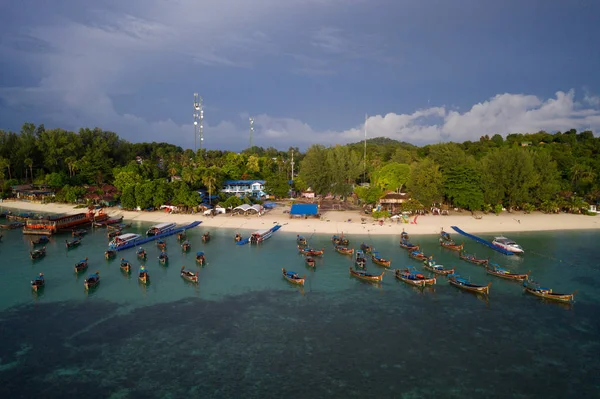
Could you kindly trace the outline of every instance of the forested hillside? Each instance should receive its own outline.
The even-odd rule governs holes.
[[[573,130],[551,134],[542,131],[536,133],[483,136],[476,142],[434,144],[420,147],[386,138],[367,139],[366,160],[364,142],[328,147],[314,144],[302,154],[297,147],[282,151],[272,148],[253,147],[238,153],[227,151],[203,150],[196,152],[166,143],[129,143],[112,132],[86,128],[73,132],[25,123],[19,132],[0,131],[0,180],[3,197],[10,195],[10,186],[26,183],[45,184],[58,190],[57,200],[74,202],[81,199],[87,185],[113,184],[121,192],[121,201],[126,208],[158,206],[168,201],[189,206],[197,205],[201,200],[197,190],[203,188],[215,194],[226,179],[266,179],[267,192],[279,197],[287,197],[292,173],[291,157],[294,152],[294,190],[301,191],[310,187],[318,194],[331,194],[343,197],[355,192],[364,203],[373,203],[386,192],[402,190],[411,194],[413,205],[428,207],[433,203],[442,203],[470,210],[492,210],[496,207],[531,209],[537,208],[549,212],[559,208],[580,209],[600,199],[600,141],[591,131],[577,132]],[[222,202],[237,200],[221,198]]]

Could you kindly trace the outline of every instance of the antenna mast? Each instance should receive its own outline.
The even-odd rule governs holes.
[[[363,170],[364,176],[364,182],[366,182],[366,157],[367,141],[366,143],[367,137],[367,122],[368,118],[367,114],[365,114],[365,118],[364,133],[365,137],[364,138],[364,160],[363,158],[364,166],[363,164],[364,172]]]
[[[200,149],[202,149],[203,141],[204,140],[203,135],[203,117],[204,119],[203,110],[203,102],[201,97],[199,97],[198,93],[194,93],[194,126],[195,148],[195,152],[197,149],[197,138],[200,137]]]
[[[294,178],[294,151],[292,148],[291,153],[291,179],[293,182]]]
[[[250,127],[250,132],[249,145],[249,149],[252,149],[253,145],[253,141],[254,125],[254,120],[251,116],[249,119]]]

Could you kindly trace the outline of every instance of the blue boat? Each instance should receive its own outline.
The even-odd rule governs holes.
[[[196,253],[196,262],[200,265],[204,265],[205,261],[206,261],[204,252],[201,251]]]
[[[43,273],[39,273],[39,275],[33,280],[31,282],[32,289],[35,291],[37,291],[45,286],[45,279]]]
[[[280,229],[281,225],[278,224],[267,230],[261,230],[253,232],[250,237],[236,242],[237,245],[244,245],[249,243],[252,244],[257,244],[261,243],[271,237],[273,233]]]
[[[100,280],[99,272],[97,270],[95,274],[90,274],[86,279],[84,283],[85,288],[89,290],[90,289],[95,287],[99,284]]]

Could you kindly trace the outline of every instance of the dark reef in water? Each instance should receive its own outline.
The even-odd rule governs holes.
[[[349,292],[299,294],[295,291],[265,291],[229,297],[221,301],[190,299],[138,308],[125,312],[116,305],[98,301],[20,306],[0,313],[0,398],[58,397],[199,398],[395,398],[400,396],[426,398],[530,398],[599,397],[600,354],[598,307],[584,304],[566,308],[517,295],[491,300],[489,305],[459,291],[429,292],[420,295],[407,287],[386,291],[365,285]]]

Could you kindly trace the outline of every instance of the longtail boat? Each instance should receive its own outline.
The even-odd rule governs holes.
[[[93,225],[96,227],[107,227],[111,225],[118,224],[123,220],[123,216],[122,216],[118,218],[108,218],[104,220],[94,222]]]
[[[306,258],[305,256],[305,261],[306,265],[310,267],[314,267],[316,266],[316,262],[314,258],[309,256],[307,256]]]
[[[307,242],[306,238],[302,237],[304,236],[297,235],[296,242],[298,246],[304,246],[308,245]]]
[[[474,264],[481,265],[486,265],[489,263],[489,259],[477,259],[474,254],[469,254],[461,252],[459,254],[459,258],[463,260]]]
[[[332,242],[336,245],[340,245],[345,246],[349,245],[349,240],[345,238],[344,237],[343,232],[341,236],[333,235],[332,238]]]
[[[46,236],[41,236],[36,240],[31,240],[31,245],[33,246],[37,245],[41,245],[49,243],[50,239]]]
[[[431,285],[436,283],[436,278],[427,278],[420,273],[416,272],[412,272],[407,269],[403,270],[405,271],[397,270],[395,272],[395,277],[400,280],[410,285],[420,287],[424,287],[427,285]]]
[[[408,233],[405,232],[403,228],[403,230],[401,234],[401,240],[406,241],[410,240],[409,239],[409,237]]]
[[[12,222],[8,224],[0,224],[0,228],[7,229],[16,229],[25,226],[25,223],[21,222]]]
[[[43,273],[39,273],[39,275],[33,280],[31,280],[31,286],[34,291],[37,291],[45,286],[45,280],[44,275]]]
[[[574,296],[577,292],[576,290],[571,294],[566,294],[556,293],[551,289],[541,287],[539,283],[529,279],[526,279],[523,283],[526,292],[539,297],[550,300],[565,303],[569,303],[574,302]]]
[[[206,261],[205,255],[204,252],[201,251],[196,253],[196,257],[195,258],[197,263],[202,266]]]
[[[362,251],[364,250],[357,250],[355,254],[355,263],[356,267],[360,269],[364,269],[366,266],[366,257],[364,252]]]
[[[147,254],[145,249],[143,247],[139,247],[136,252],[138,258],[141,259],[145,259],[147,258]]]
[[[106,251],[105,252],[105,259],[111,259],[117,256],[117,251],[115,250],[108,250]]]
[[[83,271],[87,269],[88,265],[88,260],[87,256],[84,260],[80,260],[80,261],[76,263],[74,269],[76,273],[82,272]]]
[[[353,255],[354,251],[354,249],[353,248],[349,248],[339,245],[337,245],[333,248],[335,248],[336,252],[346,255]]]
[[[360,248],[365,254],[373,251],[373,247],[370,245],[363,243],[361,243]]]
[[[97,270],[96,273],[89,275],[84,282],[84,287],[89,290],[90,289],[95,287],[99,284],[100,280],[99,272]]]
[[[413,244],[406,240],[401,240],[399,246],[400,244],[400,247],[410,251],[417,251],[420,249],[420,245],[417,245]]]
[[[240,242],[242,241],[242,237],[240,233],[236,233],[235,238],[234,236],[234,241],[236,242]]]
[[[178,233],[177,235],[177,239],[180,241],[182,241],[186,239],[187,238],[185,230],[183,231]]]
[[[147,271],[144,266],[141,266],[138,273],[138,278],[141,283],[146,284],[147,284],[149,280],[149,276]]]
[[[432,285],[436,284],[436,280],[437,281],[435,277],[426,277],[419,271],[414,267],[410,266],[400,271],[402,275],[410,279],[413,279],[419,281],[424,281],[426,286],[427,285]],[[398,272],[398,270],[395,271]]]
[[[181,244],[182,251],[183,250],[185,252],[189,251],[191,249],[191,245],[189,241],[187,240]]]
[[[166,252],[164,251],[162,251],[160,255],[158,257],[160,263],[164,265],[168,262],[168,256]]]
[[[121,258],[120,267],[121,270],[127,272],[128,274],[131,270],[131,265],[125,258]]]
[[[363,270],[355,270],[351,267],[349,267],[349,271],[351,276],[355,277],[362,280],[372,282],[381,282],[385,271],[378,275],[374,275],[367,272]]]
[[[209,232],[207,232],[202,235],[202,241],[206,243],[210,241],[211,237]]]
[[[310,248],[306,248],[298,247],[300,253],[306,256],[322,256],[324,253],[324,248],[320,249],[322,250],[317,250]]]
[[[462,251],[464,247],[464,243],[457,245],[454,241],[450,240],[443,240],[441,237],[439,240],[440,245],[444,248],[455,251]]]
[[[446,232],[442,229],[440,233],[440,239],[444,241],[452,241],[452,240],[449,233]]]
[[[163,249],[163,250],[166,249],[166,242],[164,240],[160,239],[159,239],[156,244],[158,248]]]
[[[31,259],[34,260],[40,259],[46,255],[46,248],[45,246],[41,248],[31,251],[30,254]]]
[[[424,263],[424,268],[434,273],[442,275],[446,275],[446,276],[454,273],[455,269],[454,268],[450,269],[444,269],[446,268],[442,265],[434,264],[436,263],[432,260],[425,260]]]
[[[72,233],[72,237],[83,237],[86,233],[87,235],[87,230],[85,229],[79,229],[77,230],[73,230]]]
[[[463,290],[476,293],[478,294],[489,295],[489,289],[492,283],[491,282],[484,286],[471,283],[469,280],[463,278],[456,274],[452,274],[448,276],[448,282],[453,285]]]
[[[81,240],[79,239],[75,239],[71,241],[65,240],[67,250],[78,246],[81,244]]]
[[[123,233],[122,229],[111,229],[107,234],[108,238],[114,238],[122,234]]]
[[[375,251],[371,253],[371,258],[372,262],[378,265],[386,267],[390,267],[391,265],[391,259],[388,260],[380,256],[379,252]]]
[[[193,283],[198,283],[198,272],[195,273],[190,271],[185,270],[185,266],[182,266],[181,269],[180,276],[186,280]]]
[[[414,259],[421,260],[427,260],[428,258],[423,252],[416,250],[414,251],[410,251],[408,255],[412,258]]]
[[[528,273],[520,274],[516,273],[512,273],[508,270],[500,267],[496,264],[491,264],[486,267],[486,273],[499,277],[511,280],[515,280],[520,281],[528,279],[529,275],[531,271],[526,272]]]
[[[292,271],[287,272],[285,268],[282,268],[282,274],[283,276],[288,282],[299,285],[304,285],[305,279],[306,279],[306,275],[302,276],[304,277],[299,277],[298,274]]]

